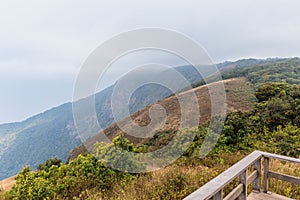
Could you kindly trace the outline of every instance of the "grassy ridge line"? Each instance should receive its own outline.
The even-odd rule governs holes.
[[[10,190],[15,183],[15,176],[8,178],[1,181],[0,182],[0,191],[6,191]]]
[[[255,149],[295,157],[300,157],[300,121],[295,118],[300,112],[300,86],[292,86],[285,83],[269,83],[257,89],[256,96],[258,101],[249,111],[243,112],[228,113],[223,132],[213,151],[203,159],[199,159],[198,154],[204,138],[207,133],[207,129],[204,125],[189,131],[197,131],[193,142],[181,158],[171,165],[154,173],[134,174],[122,173],[106,168],[98,161],[90,155],[80,156],[68,164],[57,166],[49,166],[35,173],[26,168],[18,175],[16,185],[10,193],[7,199],[18,199],[18,197],[28,197],[58,199],[181,199],[197,189]],[[298,199],[300,198],[300,187],[271,180],[271,191],[287,196]],[[273,162],[270,170],[284,170],[291,169],[285,173],[295,176],[300,176],[299,168],[288,163]],[[134,147],[119,135],[119,139],[115,140],[121,147],[131,149],[135,152],[140,147]],[[157,146],[168,134],[162,133],[163,138],[157,137],[148,147]],[[232,189],[238,184],[237,179],[224,189],[225,193]],[[109,145],[103,148],[107,150],[103,155],[110,153]],[[119,159],[118,155],[110,154],[112,159]]]
[[[224,80],[225,85],[228,98],[227,97],[228,103],[227,101],[229,111],[244,111],[249,109],[253,103],[254,99],[253,94],[253,89],[246,83],[244,78],[231,78],[233,79]],[[195,92],[201,100],[199,103],[203,110],[206,110],[210,108],[203,108],[211,102],[205,100],[204,98],[207,98],[208,95],[206,90],[206,86],[198,86],[200,87],[194,88],[189,92]],[[0,184],[5,191],[10,189],[15,182],[13,177],[4,180],[0,182]],[[134,114],[134,117],[144,124],[144,121],[147,116],[147,109],[142,110]],[[168,107],[167,103],[168,104],[173,102],[174,97],[170,97],[165,100],[163,100],[166,107]],[[171,119],[175,119],[175,112],[171,112]],[[176,125],[170,122],[169,126],[173,127]],[[157,144],[163,143],[163,141],[156,141]],[[113,132],[113,137],[117,134]],[[108,129],[109,133],[111,130],[109,127]],[[204,101],[207,104],[203,104]],[[113,124],[113,130],[115,128]],[[206,116],[206,121],[208,116]],[[145,143],[149,141],[144,141]],[[205,95],[202,94],[205,92]]]
[[[254,90],[250,84],[246,82],[245,78],[231,78],[223,81],[225,87],[227,99],[227,112],[244,111],[249,110],[255,101]],[[160,131],[169,131],[167,130],[177,131],[179,127],[180,119],[180,107],[176,97],[174,95],[163,100],[156,102],[165,108],[168,116],[166,122],[164,126]],[[182,93],[193,92],[197,95],[200,112],[201,116],[200,123],[204,123],[210,119],[211,105],[209,92],[207,86],[200,86]],[[84,146],[83,144],[70,152],[69,161],[77,157],[78,155],[83,154],[88,152],[87,149],[93,149],[95,142],[101,141],[101,133],[89,139],[88,139]],[[138,125],[143,126],[147,125],[150,121],[149,115],[148,113],[150,106],[148,106],[141,110],[134,113],[131,117]],[[122,133],[117,124],[113,124],[105,129],[102,133],[106,134],[111,139]],[[131,136],[127,136],[128,139],[135,144],[140,144],[149,142],[146,140],[140,140]],[[192,112],[190,109],[184,112]],[[121,122],[125,124],[127,122]],[[215,83],[211,83],[212,85]]]

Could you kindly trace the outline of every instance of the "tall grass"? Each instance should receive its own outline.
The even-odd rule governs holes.
[[[286,196],[291,198],[300,199],[300,186],[298,185],[293,184],[289,183],[279,180],[274,179],[270,179],[269,181],[270,191],[281,195]],[[276,160],[271,160],[270,165],[270,170],[283,174],[292,176],[300,178],[300,165],[288,162],[284,162]]]

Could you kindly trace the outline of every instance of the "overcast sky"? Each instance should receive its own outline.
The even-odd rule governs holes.
[[[104,41],[121,32],[144,27],[158,27],[172,29],[188,35],[202,45],[215,63],[227,60],[252,57],[264,58],[269,57],[287,57],[300,56],[300,1],[296,0],[208,0],[130,0],[90,0],[86,1],[68,0],[29,0],[23,1],[3,0],[0,7],[0,123],[18,121],[65,102],[71,101],[75,79],[82,63],[88,57],[89,53]]]

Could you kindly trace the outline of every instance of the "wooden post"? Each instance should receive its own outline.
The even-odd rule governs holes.
[[[258,174],[257,178],[254,180],[254,182],[253,189],[260,192],[261,188],[261,158],[258,160],[257,160],[254,166],[254,170],[256,170]]]
[[[221,190],[216,194],[214,195],[213,200],[223,200],[223,190]]]
[[[264,188],[263,192],[266,193],[268,192],[269,188],[268,176],[269,168],[269,159],[268,157],[264,157]]]
[[[240,194],[239,199],[240,200],[246,200],[247,196],[247,170],[245,170],[240,176],[240,184],[243,184],[243,192]]]

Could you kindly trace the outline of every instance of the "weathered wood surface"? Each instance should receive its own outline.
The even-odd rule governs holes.
[[[268,157],[264,157],[264,180],[263,178],[264,182],[264,187],[263,191],[266,193],[268,192],[269,188],[268,171],[269,173],[269,159]]]
[[[240,184],[225,197],[224,200],[234,200],[238,198],[243,191],[243,186],[244,188],[243,184]]]
[[[283,161],[290,162],[298,164],[300,164],[300,159],[294,158],[289,157],[275,154],[265,152],[257,151],[259,152],[265,157],[269,158],[273,158],[274,159]]]
[[[260,192],[262,193],[252,192],[247,198],[247,200],[293,200],[293,199],[283,196],[272,193],[266,193]]]
[[[249,176],[247,182],[247,186],[251,184],[255,181],[258,176],[259,172],[256,170],[252,172]]]
[[[300,185],[300,179],[297,177],[286,175],[280,173],[269,171],[268,173],[268,177],[273,178],[284,181],[289,182],[293,184],[295,184]]]
[[[203,199],[208,199],[218,193],[225,186],[248,169],[249,166],[253,164],[262,157],[262,156],[261,152],[257,151],[255,151],[234,165],[206,184],[185,198],[185,200],[192,200],[196,199],[199,200]]]
[[[269,178],[274,178],[280,180],[286,181],[295,184],[300,184],[300,178],[269,171],[269,163],[270,159],[274,159],[289,162],[300,164],[300,159],[293,158],[259,151],[255,151],[237,163],[203,186],[185,198],[185,200],[209,200],[212,196],[214,200],[229,200],[237,198],[240,200],[246,200],[247,188],[248,184],[254,183],[253,187],[255,191],[259,191],[257,193],[253,192],[247,199],[254,200],[290,200],[290,198],[284,197],[279,195],[267,193],[269,189]],[[223,198],[222,192],[223,188],[227,185],[240,175],[240,184],[225,197]],[[264,170],[263,177],[264,187],[263,189],[264,193],[259,193],[261,190],[260,182],[261,174],[261,163],[263,157],[263,164]],[[247,178],[247,171],[249,167],[253,165],[254,163],[254,171]]]

